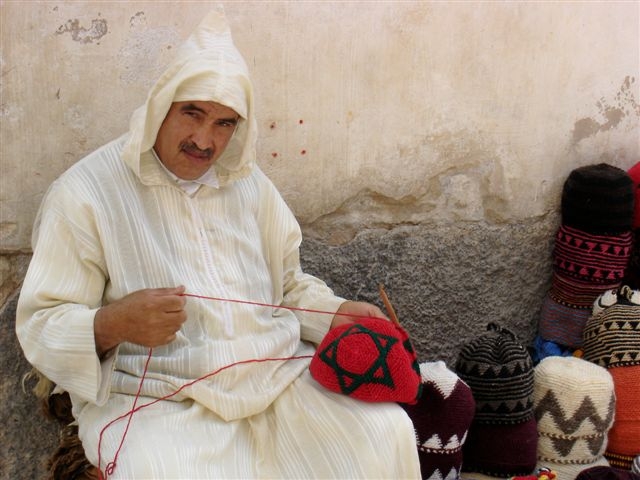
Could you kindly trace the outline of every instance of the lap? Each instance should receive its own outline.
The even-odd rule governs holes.
[[[306,371],[268,408],[259,414],[228,423],[199,404],[191,401],[177,402],[163,401],[142,409],[134,414],[112,478],[418,478],[420,473],[412,423],[402,408],[392,403],[367,403],[331,392],[318,385]],[[86,406],[79,416],[80,434],[87,456],[92,463],[97,464],[100,432],[107,423],[130,409],[133,401],[131,396],[113,394],[105,407]],[[112,461],[127,424],[125,417],[103,432],[100,453],[103,471],[106,463]],[[138,406],[154,400],[147,398],[139,398]]]

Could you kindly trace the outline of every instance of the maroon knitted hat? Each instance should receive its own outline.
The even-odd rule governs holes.
[[[567,295],[567,303],[579,306],[589,306],[597,296],[605,290],[619,286],[624,277],[624,273],[630,259],[633,237],[630,230],[616,235],[605,235],[593,234],[561,224],[556,235],[553,253],[554,271],[559,277],[573,280],[573,289],[565,292],[562,286],[555,287],[559,290],[558,295]],[[585,301],[579,301],[582,288],[588,296]],[[572,301],[573,296],[579,299]]]
[[[459,478],[463,459],[462,449],[475,412],[475,404],[470,388],[453,372],[448,369],[443,361],[427,362],[420,364],[422,384],[422,396],[416,405],[403,405],[413,422],[416,435],[418,452],[423,479],[448,479],[453,480]]]
[[[534,417],[524,422],[513,425],[487,424],[473,422],[466,441],[463,447],[463,472],[476,472],[503,478],[520,475],[527,475],[534,471],[537,463],[537,424]]]
[[[420,371],[416,356],[406,331],[390,321],[377,318],[363,318],[356,323],[342,325],[331,329],[318,347],[309,366],[312,377],[329,390],[366,401],[375,402],[395,402],[413,404],[420,396],[421,388]]]
[[[608,466],[594,466],[586,469],[580,472],[576,478],[576,480],[640,480],[640,475],[632,472]]]

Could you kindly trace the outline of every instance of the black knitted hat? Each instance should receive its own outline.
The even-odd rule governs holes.
[[[562,224],[594,234],[616,234],[631,230],[634,212],[634,199],[633,182],[628,173],[617,167],[604,163],[581,167],[573,170],[566,180],[563,187],[561,204]]]
[[[512,332],[491,322],[487,327],[487,333],[473,340],[462,348],[455,366],[456,372],[471,388],[476,404],[476,413],[474,421],[479,423],[512,424],[523,422],[533,418],[533,401],[534,373],[532,360],[528,352]]]

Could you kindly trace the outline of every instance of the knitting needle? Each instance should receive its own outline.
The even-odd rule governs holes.
[[[398,326],[400,325],[398,318],[393,308],[385,291],[383,284],[379,284],[379,292],[386,309],[392,321]]]

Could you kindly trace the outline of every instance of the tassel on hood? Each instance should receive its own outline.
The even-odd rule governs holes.
[[[144,153],[150,151],[155,143],[157,134],[173,102],[180,101],[213,101],[235,110],[241,117],[235,132],[222,155],[214,163],[220,186],[248,175],[255,164],[257,128],[254,109],[253,88],[246,63],[234,44],[224,10],[220,7],[208,14],[182,46],[178,49],[176,57],[151,89],[145,103],[134,112],[130,121],[129,136],[123,149],[122,157],[145,185],[154,182],[144,174],[147,170],[141,166],[149,157],[142,158]]]

